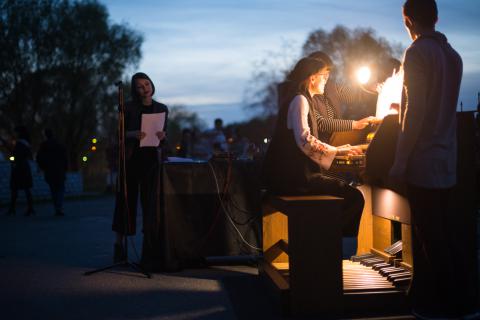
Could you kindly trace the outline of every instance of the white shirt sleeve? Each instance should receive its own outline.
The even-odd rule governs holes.
[[[292,100],[289,106],[287,118],[287,128],[293,130],[294,137],[297,145],[310,159],[319,164],[321,168],[328,170],[332,163],[337,152],[337,148],[334,147],[322,142],[312,135],[308,124],[309,104],[306,98],[301,95],[297,95]]]

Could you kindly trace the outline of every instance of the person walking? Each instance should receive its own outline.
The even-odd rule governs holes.
[[[8,215],[14,215],[16,212],[16,202],[19,190],[24,190],[27,202],[27,209],[24,216],[30,216],[35,214],[33,207],[33,200],[31,190],[33,183],[29,160],[32,160],[32,155],[30,143],[30,137],[27,128],[24,126],[17,126],[15,129],[17,139],[16,139],[14,147],[12,151],[11,170],[10,183],[11,197],[10,206],[7,212]]]
[[[41,145],[38,151],[36,159],[39,167],[44,173],[45,180],[49,186],[56,216],[64,216],[63,202],[65,189],[65,182],[67,167],[68,167],[66,150],[64,146],[55,139],[52,129],[45,129],[44,132],[46,139]]]

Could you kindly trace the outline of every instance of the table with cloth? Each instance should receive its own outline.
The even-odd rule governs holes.
[[[155,198],[156,230],[155,235],[144,239],[144,250],[150,251],[150,268],[162,271],[173,271],[188,267],[202,266],[206,257],[221,256],[260,255],[262,229],[261,218],[260,162],[251,160],[212,159],[208,161],[164,162],[159,171],[160,193]]]

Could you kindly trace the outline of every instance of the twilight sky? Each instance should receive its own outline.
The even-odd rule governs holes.
[[[295,60],[299,58],[301,47],[310,31],[321,28],[329,31],[338,24],[351,28],[362,27],[371,27],[381,36],[394,43],[399,43],[406,47],[411,42],[404,28],[401,15],[403,0],[294,0],[140,0],[100,0],[108,9],[112,22],[119,23],[124,22],[144,35],[143,56],[139,69],[150,75],[157,88],[155,98],[169,105],[182,104],[195,111],[210,125],[214,117],[222,117],[227,123],[246,119],[253,114],[244,112],[241,107],[245,88],[253,73],[255,64],[267,58],[269,54],[281,52],[287,42],[290,46],[288,56]],[[445,33],[450,42],[463,58],[464,70],[460,98],[465,109],[475,109],[477,104],[477,93],[480,89],[480,0],[437,0],[439,15],[437,30]]]

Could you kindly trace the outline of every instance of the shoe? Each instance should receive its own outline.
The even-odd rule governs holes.
[[[118,263],[126,260],[126,256],[124,248],[122,244],[119,244],[115,243],[114,246],[114,252],[113,261],[114,263]]]

